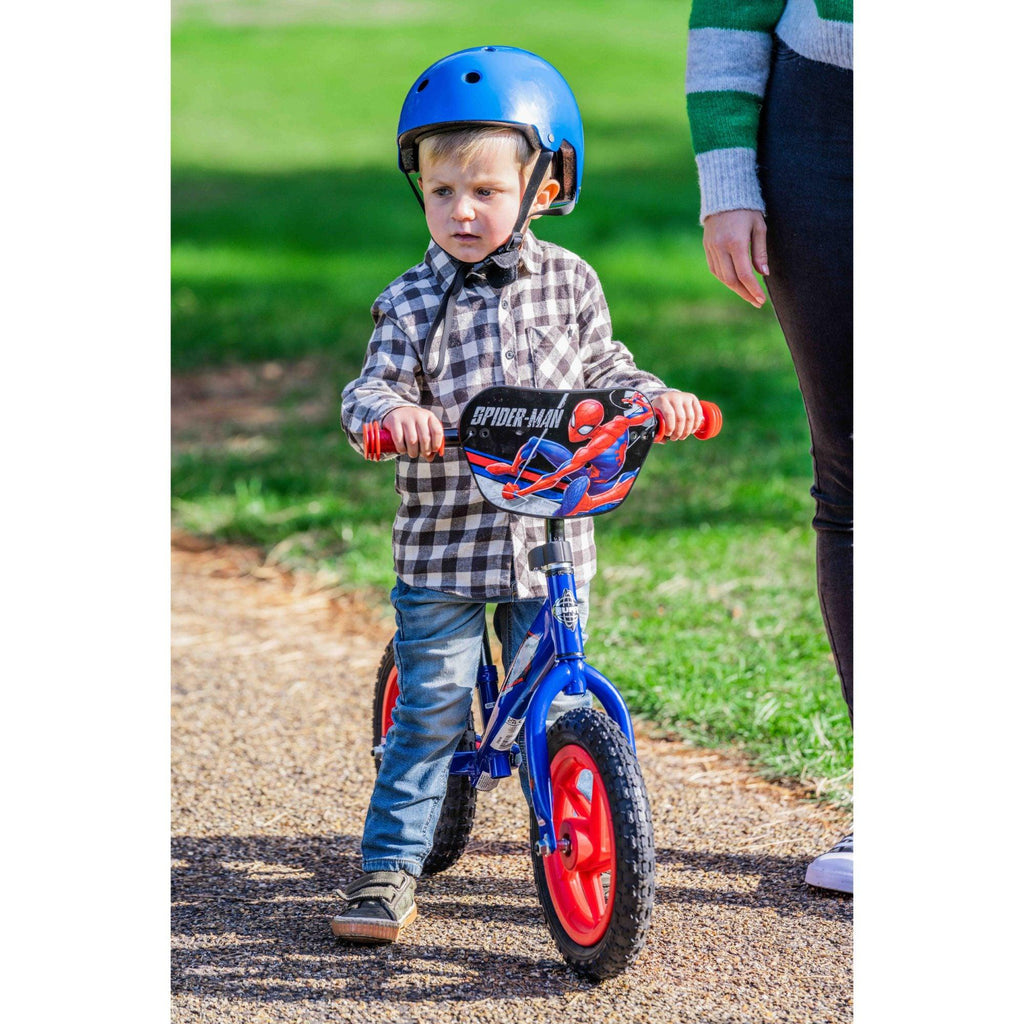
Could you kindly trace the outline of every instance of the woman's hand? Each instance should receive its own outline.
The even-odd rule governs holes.
[[[384,417],[382,424],[391,434],[396,452],[413,458],[424,457],[429,461],[433,460],[435,454],[442,449],[444,441],[443,425],[435,414],[418,406],[403,406],[393,410]]]
[[[766,297],[756,276],[755,270],[768,277],[765,219],[759,211],[740,209],[711,214],[705,218],[703,242],[709,268],[713,275],[742,298],[759,308],[764,304]]]

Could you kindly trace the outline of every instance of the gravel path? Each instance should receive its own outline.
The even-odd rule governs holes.
[[[372,679],[391,626],[390,616],[262,564],[256,553],[238,549],[176,550],[173,561],[172,1022],[449,1022],[574,1018],[583,1021],[702,1022],[842,1022],[852,1020],[852,899],[807,888],[802,881],[806,861],[832,843],[849,822],[843,814],[810,804],[786,788],[764,783],[728,756],[642,735],[637,746],[652,804],[658,861],[655,917],[646,949],[632,972],[597,986],[582,981],[565,966],[543,924],[527,854],[527,814],[515,783],[482,795],[468,853],[449,871],[419,885],[420,917],[396,947],[361,949],[337,944],[327,924],[338,903],[332,892],[359,872],[359,838],[373,775],[368,733]]]

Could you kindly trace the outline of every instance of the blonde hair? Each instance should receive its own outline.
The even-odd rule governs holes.
[[[499,140],[507,140],[513,143],[513,154],[522,172],[532,164],[539,152],[524,132],[514,128],[494,125],[482,125],[441,132],[424,137],[419,141],[420,167],[424,156],[436,160],[453,159],[464,165],[476,159]]]

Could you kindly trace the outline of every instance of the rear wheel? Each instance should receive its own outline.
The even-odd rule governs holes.
[[[449,776],[446,793],[435,830],[432,848],[425,861],[422,870],[423,875],[432,875],[451,867],[464,852],[472,831],[476,805],[476,790],[466,776]],[[382,756],[382,743],[393,722],[393,712],[399,696],[398,675],[394,657],[393,644],[389,642],[378,668],[373,709],[373,743],[375,770],[379,772]],[[457,751],[473,751],[476,745],[475,730],[470,722],[459,743]]]
[[[565,714],[547,731],[552,787],[552,818],[560,849],[544,858],[533,853],[534,875],[547,926],[566,961],[582,975],[599,981],[621,973],[636,959],[645,944],[653,910],[655,865],[653,831],[648,799],[635,754],[619,727],[606,715],[585,707]],[[537,843],[538,828],[531,814],[531,848]]]

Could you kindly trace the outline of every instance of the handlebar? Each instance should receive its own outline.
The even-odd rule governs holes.
[[[391,432],[376,421],[364,424],[363,435],[364,458],[369,461],[379,461],[384,454],[394,454],[396,451]],[[703,424],[691,435],[699,440],[706,440],[717,436],[722,427],[723,419],[721,411],[716,403],[701,400],[700,404],[704,417]],[[457,448],[461,446],[458,428],[449,428],[444,430],[442,443],[436,454],[443,455],[446,447]],[[658,428],[653,441],[660,444],[665,443],[665,424],[662,415],[656,409]]]

